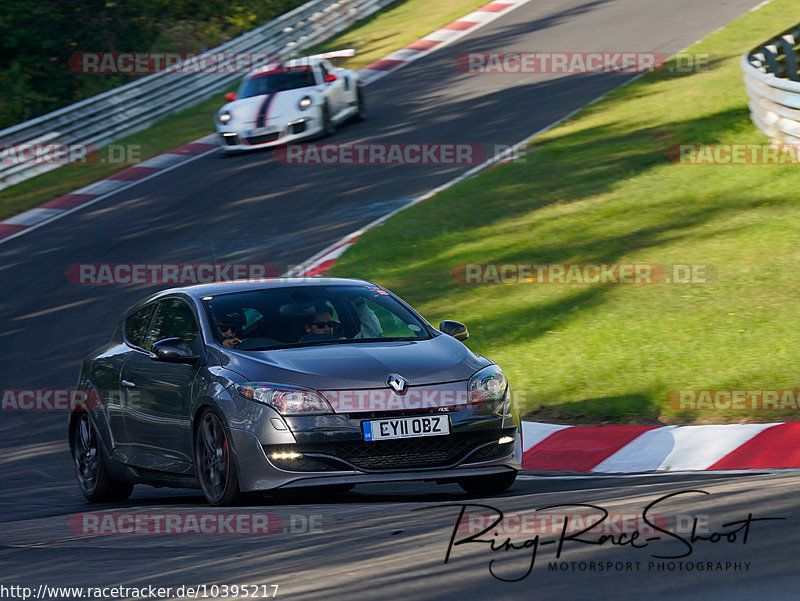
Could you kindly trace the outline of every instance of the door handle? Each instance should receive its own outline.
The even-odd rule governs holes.
[[[132,388],[136,386],[135,383],[132,382],[128,380],[123,379],[121,382],[122,385],[126,387]]]

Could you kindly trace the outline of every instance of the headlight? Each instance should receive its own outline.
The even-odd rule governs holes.
[[[311,414],[329,414],[334,412],[326,399],[319,393],[311,389],[281,384],[275,384],[263,382],[248,382],[243,384],[236,384],[235,388],[238,393],[246,398],[272,406],[282,415]]]
[[[468,386],[470,402],[495,401],[499,401],[503,400],[507,386],[507,381],[500,367],[496,365],[492,365],[480,370],[470,378]]]
[[[311,106],[312,102],[312,98],[308,96],[304,96],[299,102],[298,107],[301,110],[305,110]]]
[[[232,113],[228,110],[222,110],[218,115],[218,121],[222,124],[227,124],[232,118]]]

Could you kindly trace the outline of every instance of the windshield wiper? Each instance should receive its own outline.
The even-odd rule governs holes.
[[[423,340],[426,338],[408,337],[399,337],[385,338],[360,338],[328,339],[317,341],[306,341],[294,343],[290,343],[280,346],[258,347],[243,349],[236,349],[244,351],[257,351],[276,350],[314,346],[341,344],[368,342],[382,342],[405,341]]]

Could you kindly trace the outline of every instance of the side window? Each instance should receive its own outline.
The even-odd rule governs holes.
[[[125,321],[124,329],[125,331],[125,338],[128,343],[134,346],[143,347],[148,326],[155,304],[150,304],[128,317]]]
[[[198,326],[190,307],[184,302],[178,299],[171,299],[159,303],[157,313],[150,327],[145,340],[144,348],[149,351],[154,343],[163,339],[175,337],[181,338],[194,349],[198,336]]]

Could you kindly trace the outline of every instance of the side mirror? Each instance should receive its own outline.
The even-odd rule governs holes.
[[[175,337],[161,340],[154,343],[151,350],[151,359],[169,363],[183,363],[190,364],[195,363],[199,360],[198,356],[194,355],[188,344],[180,338]]]
[[[236,93],[234,92],[229,92],[224,95],[225,100],[229,101],[233,101],[236,100]]]
[[[439,326],[439,330],[444,333],[451,336],[460,341],[468,340],[469,336],[468,330],[465,325],[459,322],[450,320],[445,320],[440,322]]]
[[[335,81],[337,80],[337,76],[331,73],[326,76],[325,81],[326,83],[330,83]]]

